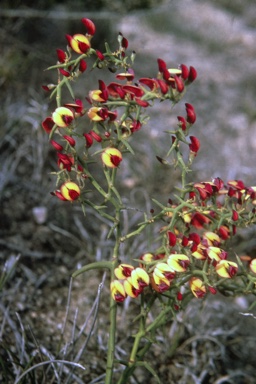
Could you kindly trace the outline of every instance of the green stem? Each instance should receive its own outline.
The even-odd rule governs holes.
[[[112,379],[113,375],[114,362],[115,352],[115,344],[117,324],[117,304],[110,294],[110,321],[109,330],[108,349],[107,356],[106,373],[105,384],[111,384],[113,383]],[[111,265],[112,263],[111,276],[111,281],[115,280],[114,269],[118,266],[118,261],[120,242],[121,233],[120,220],[120,216],[121,208],[119,207],[116,211],[116,238]]]

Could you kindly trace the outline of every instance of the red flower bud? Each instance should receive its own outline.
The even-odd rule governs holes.
[[[64,135],[63,138],[67,141],[68,141],[71,146],[74,147],[76,143],[74,139],[73,138],[73,137],[66,135]]]
[[[99,50],[94,51],[96,52],[96,54],[100,61],[102,61],[106,58],[105,57]]]
[[[221,226],[218,231],[219,236],[224,240],[227,240],[228,239],[230,235],[229,230],[226,226]]]
[[[185,104],[187,115],[187,120],[190,124],[194,124],[196,120],[196,114],[194,108],[191,104],[187,103]]]
[[[70,77],[70,72],[67,71],[62,68],[60,68],[59,71],[62,75],[66,77]]]
[[[51,140],[50,141],[51,145],[58,151],[62,151],[63,150],[63,146],[56,142],[57,141]]]
[[[182,72],[181,76],[185,82],[186,79],[187,81],[187,79],[189,75],[189,70],[187,66],[183,64],[182,65],[181,63],[180,68]]]
[[[173,247],[175,246],[177,240],[176,236],[173,232],[169,231],[167,232],[169,243],[170,246]]]
[[[66,59],[66,54],[63,50],[59,49],[56,49],[58,60],[60,63],[64,63]]]
[[[85,60],[81,59],[79,65],[79,71],[82,73],[86,70],[87,66],[87,62],[86,64]]]
[[[182,293],[181,292],[177,292],[177,299],[178,301],[182,301],[183,297]]]
[[[197,77],[197,73],[196,69],[192,66],[190,66],[188,80],[191,84]]]
[[[191,144],[190,142],[189,147],[191,151],[192,152],[196,154],[199,151],[200,147],[200,143],[199,139],[194,136],[190,136]]]
[[[92,130],[88,133],[92,136],[92,138],[98,142],[101,142],[102,140],[101,136],[97,134],[97,133]]]
[[[91,135],[88,133],[84,133],[83,135],[85,138],[86,142],[86,146],[87,148],[91,147],[93,143],[93,139]]]
[[[184,89],[184,84],[181,77],[180,77],[176,75],[174,77],[176,88],[179,93],[182,93]]]
[[[180,124],[179,124],[182,130],[185,131],[186,129],[186,122],[185,118],[181,116],[177,116],[177,118]]]
[[[234,210],[232,212],[232,219],[233,221],[237,221],[239,218],[238,212]]]
[[[166,69],[167,71],[167,66],[164,60],[163,60],[159,58],[157,60],[158,64],[159,72],[163,73]]]
[[[94,36],[93,35],[95,34],[96,30],[95,24],[89,19],[87,18],[82,18],[82,20],[81,20],[84,25],[87,29],[87,31],[88,35]]]
[[[165,81],[161,79],[157,79],[157,83],[158,83],[162,93],[164,95],[168,92],[169,88]]]

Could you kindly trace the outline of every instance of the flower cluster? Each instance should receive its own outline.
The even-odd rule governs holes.
[[[178,242],[182,243],[184,253],[178,253],[174,251],[169,255],[162,253],[155,254],[151,253],[145,253],[140,258],[141,262],[139,267],[136,268],[128,264],[120,264],[115,270],[115,275],[118,280],[111,281],[111,292],[114,299],[119,302],[123,302],[127,296],[135,298],[142,293],[145,287],[150,287],[155,291],[161,294],[167,291],[174,289],[180,295],[180,287],[185,287],[187,282],[190,289],[194,296],[201,299],[208,291],[214,294],[217,292],[216,285],[218,285],[218,278],[223,278],[230,279],[235,276],[238,270],[238,266],[235,262],[227,260],[228,253],[220,248],[221,239],[216,233],[210,232],[205,232],[202,237],[195,233],[191,234],[185,243],[184,238],[180,238]],[[207,273],[203,273],[203,264],[206,261],[208,265]],[[255,264],[250,267],[256,269]],[[203,276],[203,281],[199,276]]]
[[[122,153],[124,149],[133,152],[127,141],[134,133],[140,130],[148,118],[143,112],[156,100],[160,101],[169,100],[176,104],[183,96],[187,87],[197,78],[197,73],[194,67],[182,64],[177,68],[168,68],[167,63],[159,58],[157,62],[158,70],[155,77],[144,77],[137,79],[132,68],[135,52],[127,56],[128,41],[122,34],[118,35],[119,49],[113,52],[106,44],[106,52],[102,53],[92,48],[91,41],[96,31],[95,23],[84,17],[82,22],[87,32],[83,34],[65,35],[68,43],[67,52],[57,48],[57,64],[49,69],[58,69],[58,83],[43,86],[44,90],[51,91],[51,97],[56,95],[57,107],[42,123],[42,127],[49,135],[51,144],[57,153],[58,179],[59,188],[51,193],[60,199],[72,201],[78,199],[83,200],[80,191],[84,189],[86,179],[91,181],[88,168],[91,162],[95,162],[96,156],[100,152],[101,166],[109,168],[118,168],[123,158]],[[98,88],[89,91],[85,97],[86,103],[80,99],[76,99],[70,84],[86,71],[88,64],[86,59],[95,55],[95,62],[92,68],[115,68],[114,73],[120,67],[120,71],[115,75],[115,80],[107,84],[102,80],[98,80]],[[179,146],[179,138],[187,143],[192,157],[196,155],[200,147],[200,141],[194,136],[190,136],[189,141],[185,141],[190,128],[196,122],[196,114],[194,108],[191,104],[185,103],[186,117],[178,116],[178,128],[172,137],[173,147]],[[62,87],[67,87],[73,101],[62,102],[61,95]],[[70,183],[80,193],[63,194],[66,183]],[[72,54],[79,55],[74,60]],[[94,153],[90,152],[90,148],[95,149]]]

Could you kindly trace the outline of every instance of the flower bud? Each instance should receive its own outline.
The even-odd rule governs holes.
[[[192,66],[190,66],[189,71],[188,81],[191,83],[197,78],[197,73],[196,69]]]
[[[58,60],[60,63],[65,63],[65,61],[67,57],[66,52],[64,52],[64,51],[60,49],[56,49]]]
[[[196,120],[196,114],[194,108],[191,104],[187,103],[185,103],[186,110],[187,114],[187,120],[190,124],[194,124]]]
[[[69,144],[73,147],[75,146],[76,142],[73,137],[72,137],[68,135],[63,135],[63,138],[67,141],[68,141]]]
[[[86,18],[82,18],[82,20],[81,20],[84,25],[87,29],[87,33],[88,35],[93,36],[95,34],[96,30],[95,24],[90,19]]]
[[[63,146],[59,144],[59,143],[54,140],[50,140],[51,145],[58,151],[62,151],[63,150]]]

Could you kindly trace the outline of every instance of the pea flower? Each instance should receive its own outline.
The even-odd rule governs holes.
[[[105,149],[102,154],[102,160],[103,164],[110,168],[117,168],[121,162],[122,160],[122,154],[118,149],[110,147],[109,147]]]
[[[220,277],[229,278],[231,278],[237,273],[238,269],[238,265],[234,262],[229,261],[225,260],[221,260],[216,266],[215,268],[217,273]]]
[[[112,297],[115,301],[119,302],[123,302],[127,296],[123,285],[119,280],[115,280],[111,282],[110,289]]]
[[[74,115],[72,111],[68,108],[64,107],[59,107],[53,112],[52,117],[52,119],[55,124],[59,127],[66,127],[70,125],[74,119]]]
[[[130,281],[134,288],[138,290],[145,287],[149,285],[149,277],[148,273],[142,268],[138,267],[131,272],[131,277]]]
[[[189,257],[183,254],[172,254],[168,257],[167,262],[167,264],[176,272],[185,272],[187,268],[190,263]]]
[[[119,279],[126,279],[126,278],[131,276],[131,274],[134,269],[134,267],[130,265],[126,264],[121,264],[114,270],[115,276]]]
[[[156,291],[160,293],[162,293],[166,291],[170,288],[171,281],[170,281],[165,277],[163,278],[157,275],[154,270],[152,277],[151,275],[151,277],[150,281],[152,288]]]
[[[60,189],[62,195],[65,199],[69,201],[73,201],[79,198],[81,192],[79,186],[75,183],[70,181],[63,184]]]
[[[143,290],[143,288],[139,286],[136,288],[133,284],[132,279],[133,278],[129,277],[125,280],[124,280],[123,284],[125,292],[127,295],[133,298],[136,298],[140,295]]]
[[[86,53],[90,48],[90,42],[88,38],[85,35],[81,34],[76,34],[72,36],[66,34],[66,38],[70,47],[77,53],[80,54]]]
[[[202,298],[205,296],[206,292],[206,288],[204,282],[200,279],[196,277],[192,277],[189,282],[190,288],[194,296],[198,298]]]

